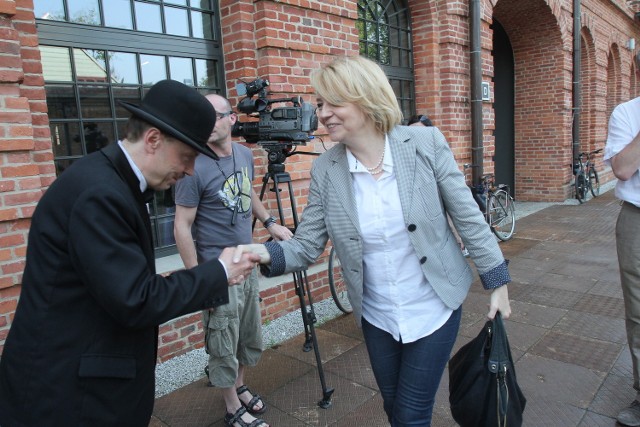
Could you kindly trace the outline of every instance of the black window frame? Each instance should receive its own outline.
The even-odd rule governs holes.
[[[359,32],[360,54],[378,63],[386,74],[394,90],[406,122],[408,118],[415,114],[415,83],[414,74],[412,34],[410,15],[406,2],[399,0],[358,0],[358,14],[357,25]]]
[[[223,54],[221,42],[219,9],[216,2],[212,1],[215,21],[214,26],[216,33],[212,40],[158,33],[144,32],[118,28],[41,19],[36,19],[37,31],[40,46],[69,48],[72,56],[75,49],[99,50],[163,56],[168,71],[170,57],[190,58],[195,67],[195,60],[213,61],[215,69],[213,81],[202,87],[194,78],[193,85],[202,93],[226,93],[225,84]],[[172,244],[159,244],[161,236],[167,235],[160,232],[160,227],[168,222],[172,225],[174,214],[166,207],[170,197],[167,192],[157,192],[153,203],[150,207],[155,253],[156,258],[177,254],[176,242],[171,238]],[[116,105],[113,94],[113,87],[139,88],[140,98],[149,87],[140,79],[138,84],[115,84],[107,79],[104,84],[109,90],[109,101],[111,105],[113,127],[117,139],[121,139],[125,136],[119,134],[127,117],[116,116]],[[73,85],[78,108],[81,108],[79,90],[82,84],[74,74],[72,82],[63,83]],[[78,112],[78,129],[83,129],[84,121],[80,112]],[[48,85],[53,85],[61,82],[45,81],[45,91]],[[83,156],[70,156],[76,159]],[[54,157],[54,161],[61,160]]]

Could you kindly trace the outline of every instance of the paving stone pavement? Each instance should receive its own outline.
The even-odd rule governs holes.
[[[527,399],[523,426],[571,427],[616,426],[616,413],[633,400],[632,371],[624,324],[624,311],[615,246],[615,222],[620,207],[611,190],[582,205],[558,204],[549,207],[517,220],[515,238],[500,245],[509,263],[513,281],[509,286],[513,314],[506,324],[519,383]],[[350,315],[343,315],[315,328],[327,387],[335,389],[330,408],[322,409],[317,404],[323,395],[313,351],[301,351],[306,337],[302,334],[265,351],[258,368],[248,369],[246,383],[264,398],[269,408],[262,417],[273,427],[336,426],[388,426],[382,407],[382,401],[371,371],[362,335]],[[151,427],[223,426],[224,409],[220,391],[208,386],[204,377],[199,380],[157,399],[151,423]],[[454,352],[478,334],[486,319],[488,295],[477,282],[463,305],[463,317]],[[448,376],[446,370],[436,397],[432,427],[455,426],[448,407]]]

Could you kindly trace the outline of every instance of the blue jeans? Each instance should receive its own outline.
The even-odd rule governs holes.
[[[363,318],[362,329],[374,375],[382,396],[385,410],[392,427],[415,426],[430,426],[435,396],[459,329],[462,308],[457,308],[441,328],[430,335],[408,344],[396,341],[390,334],[372,325]]]

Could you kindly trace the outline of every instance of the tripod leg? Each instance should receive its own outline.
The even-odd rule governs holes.
[[[307,326],[310,334],[305,338],[304,351],[309,351],[311,346],[313,347],[323,394],[322,400],[318,402],[318,406],[325,409],[331,406],[331,399],[334,389],[327,387],[320,353],[314,325],[316,321],[315,314],[309,292],[308,281],[306,275],[306,271],[294,273],[294,282],[296,286],[296,292],[299,297],[301,311],[306,330]],[[310,301],[309,306],[307,306],[305,299],[305,289]]]
[[[334,389],[327,387],[319,348],[314,326],[316,319],[309,288],[307,275],[306,271],[293,273],[295,291],[299,298],[299,301],[305,333],[305,342],[303,346],[303,351],[308,352],[313,346],[323,395],[322,400],[318,402],[318,406],[325,409],[331,406],[331,399]],[[274,185],[273,190],[275,192],[279,215],[280,224],[285,225],[284,217],[279,188],[280,182],[287,182],[294,224],[294,232],[298,225],[298,221],[292,185],[290,177],[287,172],[273,172],[269,170],[263,180],[263,186],[260,195],[260,200],[262,200],[270,177],[273,181]],[[307,306],[305,296],[309,298],[309,305]]]

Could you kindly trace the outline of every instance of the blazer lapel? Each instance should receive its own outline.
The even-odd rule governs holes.
[[[411,139],[409,135],[402,131],[402,128],[396,127],[390,132],[388,136],[394,164],[394,172],[396,176],[400,200],[405,221],[409,222],[409,214],[411,211],[411,207],[414,190],[416,163],[416,141]]]
[[[327,175],[339,204],[344,208],[346,214],[360,235],[360,228],[355,201],[352,178],[349,168],[345,146],[341,144],[330,152],[331,156],[332,165]]]

